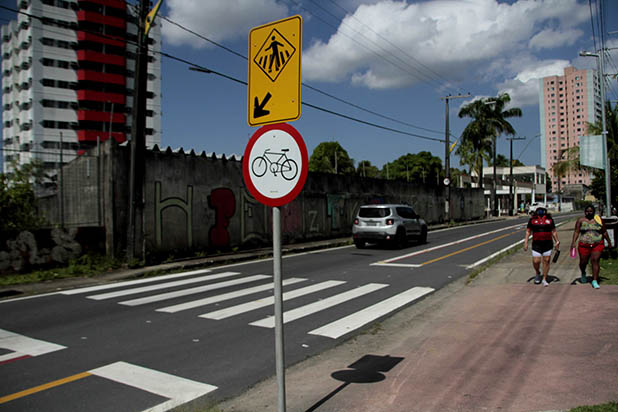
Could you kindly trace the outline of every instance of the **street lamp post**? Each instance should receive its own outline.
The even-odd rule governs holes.
[[[509,197],[509,216],[513,216],[514,212],[514,208],[515,202],[513,196],[513,140],[525,140],[525,138],[517,138],[514,137],[506,139],[510,141],[510,174]]]
[[[601,49],[598,53],[592,53],[584,51],[580,52],[580,56],[589,57],[596,57],[597,59],[598,69],[600,82],[602,111],[602,137],[605,162],[605,178],[606,200],[606,213],[611,213],[611,192],[610,175],[611,171],[610,164],[610,160],[608,154],[606,121],[605,104],[604,68],[604,49],[602,46]]]

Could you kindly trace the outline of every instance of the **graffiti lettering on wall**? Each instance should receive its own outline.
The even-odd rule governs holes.
[[[338,230],[341,228],[341,217],[344,216],[345,204],[345,198],[340,195],[331,195],[327,195],[328,207],[328,215],[331,219],[331,229]]]
[[[308,212],[309,222],[309,231],[312,232],[318,232],[320,228],[318,221],[318,211],[316,210],[311,210]]]
[[[77,233],[77,228],[67,229],[54,228],[51,232],[51,237],[55,245],[50,248],[40,248],[34,234],[28,231],[24,231],[19,234],[16,239],[7,241],[8,251],[0,251],[0,271],[4,271],[10,268],[15,271],[20,271],[30,266],[34,266],[43,265],[55,262],[58,263],[65,263],[72,259],[76,258],[82,253],[82,246],[74,240]]]
[[[230,218],[234,215],[236,207],[236,201],[233,191],[227,188],[218,188],[211,191],[211,193],[208,197],[208,201],[209,207],[215,210],[215,222],[209,231],[209,243],[211,247],[229,247],[230,243],[230,235],[228,231],[228,227],[230,223]]]
[[[241,229],[241,243],[245,243],[254,240],[261,242],[265,240],[268,232],[267,224],[268,220],[267,215],[268,210],[266,206],[259,203],[245,191],[243,189],[242,198]]]
[[[192,226],[193,210],[192,206],[193,200],[193,187],[187,184],[186,201],[178,197],[169,197],[165,199],[161,200],[161,182],[157,181],[155,183],[155,200],[154,204],[155,210],[155,234],[156,244],[159,249],[162,245],[162,233],[163,211],[168,208],[173,207],[177,207],[184,211],[186,216],[186,222],[187,244],[190,249],[193,245],[193,230]]]

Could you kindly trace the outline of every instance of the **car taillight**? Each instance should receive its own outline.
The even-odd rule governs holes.
[[[354,219],[354,225],[358,225],[359,223],[359,219]]]
[[[394,219],[387,219],[386,221],[386,225],[393,225],[394,223]]]

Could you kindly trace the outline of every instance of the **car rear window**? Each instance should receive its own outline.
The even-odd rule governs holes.
[[[391,213],[389,208],[376,208],[378,207],[373,208],[369,207],[370,208],[360,208],[359,212],[359,216],[361,217],[368,218],[379,218],[389,216]]]

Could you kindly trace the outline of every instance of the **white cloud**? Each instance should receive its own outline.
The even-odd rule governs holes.
[[[219,42],[248,36],[249,30],[253,27],[263,23],[288,16],[288,7],[273,0],[166,0],[169,19],[213,40]],[[161,19],[162,23],[162,33],[166,42],[175,46],[187,44],[197,48],[207,47],[208,43],[201,39]]]
[[[539,79],[549,76],[556,75],[563,75],[564,68],[571,65],[569,61],[563,60],[553,60],[551,61],[540,61],[519,72],[514,78],[505,81],[498,85],[499,93],[509,93],[511,100],[510,105],[514,107],[521,107],[539,104]]]
[[[533,36],[529,43],[530,48],[537,50],[546,49],[563,46],[572,46],[576,41],[578,39],[583,36],[584,32],[578,29],[570,29],[561,31],[552,29],[546,29]]]
[[[555,45],[568,44],[581,34],[578,29],[569,29],[586,20],[588,9],[574,0],[554,0],[540,1],[520,0],[512,4],[499,3],[495,0],[472,0],[464,2],[453,0],[439,0],[409,4],[405,1],[383,0],[373,4],[365,4],[358,7],[353,14],[345,17],[337,31],[327,41],[317,40],[303,52],[303,76],[306,80],[337,82],[349,79],[354,84],[378,89],[398,87],[421,82],[440,81],[466,75],[465,71],[499,58],[506,54],[526,50],[539,27],[558,26],[553,32],[567,35],[565,40],[555,41]],[[535,40],[534,47],[549,47],[548,32]]]

